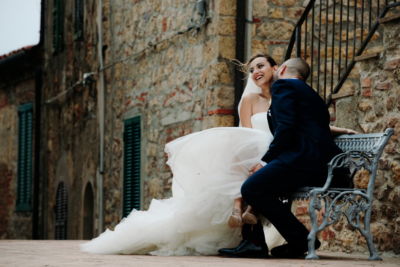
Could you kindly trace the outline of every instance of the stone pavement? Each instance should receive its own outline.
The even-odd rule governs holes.
[[[301,259],[292,260],[286,259],[245,259],[225,258],[214,256],[190,256],[172,257],[150,256],[126,255],[96,255],[79,252],[79,244],[85,241],[77,240],[58,241],[52,240],[0,240],[0,267],[37,267],[39,266],[48,267],[69,266],[67,267],[82,266],[94,266],[98,267],[105,266],[119,266],[156,267],[160,266],[165,267],[202,266],[225,267],[240,267],[247,266],[256,267],[267,266],[286,267],[293,266],[300,267],[305,266],[309,267],[320,266],[329,267],[333,266],[340,267],[368,266],[385,267],[400,267],[400,256],[388,255],[383,255],[383,261],[367,261],[367,255],[324,252],[318,252],[322,259],[310,261]]]

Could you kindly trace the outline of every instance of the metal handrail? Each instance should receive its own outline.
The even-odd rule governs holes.
[[[309,61],[311,70],[311,74],[309,80],[311,86],[316,83],[315,89],[325,100],[329,106],[332,101],[332,95],[338,93],[349,76],[356,62],[356,57],[362,54],[373,37],[380,24],[380,20],[393,8],[400,6],[400,2],[396,0],[376,1],[366,1],[362,0],[360,5],[356,0],[350,11],[350,0],[335,0],[332,2],[328,0],[322,0],[317,2],[314,0],[310,0],[303,13],[295,26],[288,45],[284,60],[290,59],[296,44],[296,57],[302,57]],[[325,25],[322,24],[322,8],[324,5]],[[308,18],[311,17],[311,31],[308,30]],[[332,15],[332,22],[328,24],[328,17]],[[368,33],[364,39],[364,30],[368,30]],[[321,56],[321,49],[324,49],[324,57]],[[321,36],[323,27],[325,36]],[[328,49],[330,49],[330,56],[328,59]],[[336,14],[337,10],[339,12],[337,21]],[[350,26],[353,31],[350,37]],[[334,52],[337,44],[338,52]],[[357,36],[359,30],[361,36]],[[314,70],[318,70],[315,76]],[[325,47],[321,47],[323,42]],[[351,37],[353,40],[350,44]],[[326,69],[330,67],[329,71]]]

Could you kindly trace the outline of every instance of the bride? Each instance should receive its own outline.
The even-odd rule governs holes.
[[[271,99],[269,91],[276,63],[271,57],[263,54],[257,54],[245,65],[249,70],[249,78],[239,106],[239,113],[242,127],[220,127],[204,130],[181,137],[167,144],[165,150],[168,155],[167,163],[170,167],[173,174],[172,191],[172,197],[168,199],[153,199],[147,211],[134,210],[116,226],[114,230],[107,230],[98,237],[80,246],[84,252],[107,254],[140,254],[163,255],[216,255],[219,248],[236,246],[241,239],[240,228],[233,228],[228,226],[228,221],[232,216],[232,209],[240,204],[240,187],[249,174],[251,167],[260,162],[261,157],[265,154],[273,137],[269,129],[266,115]],[[267,243],[269,248],[282,244],[283,239],[273,227],[264,228]]]

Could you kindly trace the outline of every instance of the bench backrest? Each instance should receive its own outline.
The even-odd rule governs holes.
[[[361,134],[349,135],[341,135],[335,138],[335,142],[344,152],[351,151],[365,152],[372,156],[372,157],[377,156],[379,158],[388,140],[393,133],[393,128],[388,128],[382,133]]]
[[[344,153],[337,156],[338,161],[333,160],[328,164],[334,168],[341,164],[344,160],[348,163],[343,166],[349,167],[351,174],[349,178],[352,179],[355,173],[362,168],[366,167],[370,172],[370,179],[368,183],[367,194],[372,197],[375,181],[379,158],[380,158],[384,148],[389,140],[394,131],[392,128],[388,128],[382,133],[347,135],[341,135],[335,138],[335,143],[342,149]],[[298,189],[297,192],[292,192],[290,199],[299,199],[308,198],[308,193],[315,187],[304,187]],[[323,187],[325,191],[330,186],[332,177],[328,177],[327,181]],[[362,160],[367,156],[368,161]]]

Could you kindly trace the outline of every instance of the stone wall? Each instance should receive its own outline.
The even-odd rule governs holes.
[[[142,190],[143,208],[147,208],[152,198],[164,198],[171,195],[171,173],[166,163],[164,148],[166,143],[180,136],[211,127],[233,125],[233,108],[234,94],[232,65],[228,62],[235,57],[235,36],[236,0],[218,0],[208,1],[208,11],[209,21],[198,30],[186,31],[193,17],[194,2],[186,0],[174,1],[107,1],[105,8],[105,27],[104,38],[107,49],[105,54],[106,66],[111,66],[105,71],[106,83],[106,120],[109,122],[106,126],[105,196],[105,225],[112,226],[121,219],[122,206],[123,166],[123,119],[140,115],[142,124]]]
[[[17,77],[12,75],[8,76],[3,76],[0,86],[0,208],[0,239],[29,239],[32,235],[32,211],[16,211],[17,185],[18,135],[18,109],[19,105],[27,103],[34,103],[35,91],[35,81],[30,72],[22,73]]]

